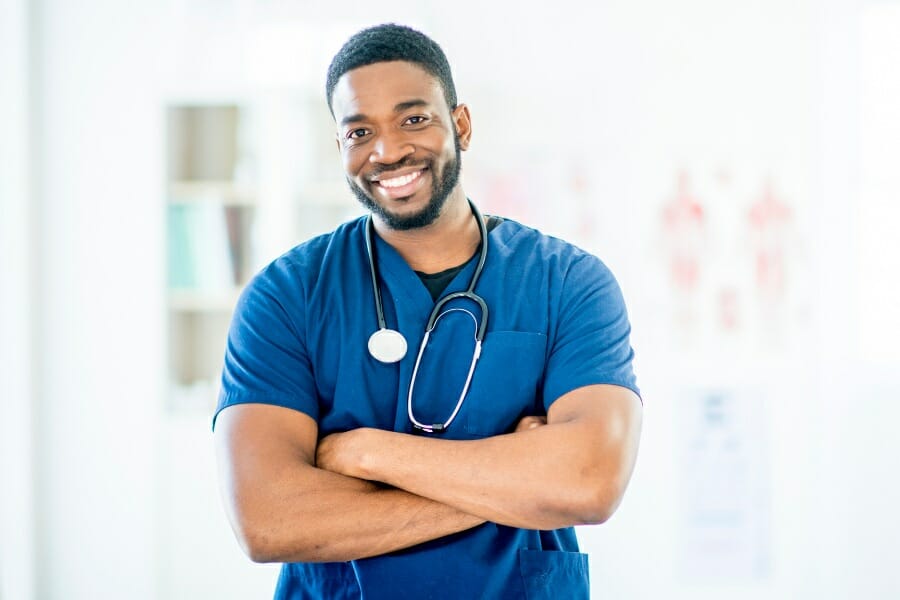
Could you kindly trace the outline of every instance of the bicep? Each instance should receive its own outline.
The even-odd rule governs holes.
[[[548,424],[569,422],[578,420],[598,424],[604,424],[617,431],[617,435],[629,436],[635,422],[640,423],[642,402],[635,392],[623,386],[608,384],[596,384],[580,387],[562,395],[550,405],[547,418]]]
[[[618,385],[599,384],[580,387],[559,397],[550,407],[547,420],[548,426],[558,425],[566,428],[566,443],[578,445],[586,453],[589,466],[585,472],[596,474],[601,483],[599,493],[606,504],[614,509],[623,496],[636,461],[642,422],[642,403],[634,391]]]
[[[550,407],[547,418],[548,425],[571,424],[574,433],[586,437],[592,447],[605,454],[616,454],[629,469],[634,460],[640,436],[642,417],[642,405],[638,396],[631,389],[615,385],[598,384],[578,388],[561,396]]]
[[[233,524],[239,528],[243,522],[253,517],[260,504],[259,500],[288,475],[293,478],[299,472],[314,468],[318,429],[317,423],[308,415],[295,410],[273,405],[246,403],[227,407],[218,415],[214,438],[223,498]]]

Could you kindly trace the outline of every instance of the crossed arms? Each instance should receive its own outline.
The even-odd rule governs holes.
[[[566,393],[552,404],[546,420],[526,416],[512,433],[471,441],[454,441],[365,428],[330,435],[319,441],[316,421],[299,411],[263,404],[244,404],[228,407],[218,415],[215,437],[222,490],[229,519],[245,552],[256,562],[311,562],[344,561],[380,555],[466,530],[487,521],[520,528],[547,529],[602,522],[610,517],[622,498],[635,462],[641,426],[641,403],[633,391],[614,385],[591,385]]]

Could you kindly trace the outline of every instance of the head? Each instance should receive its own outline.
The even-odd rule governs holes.
[[[416,64],[426,71],[440,83],[447,106],[452,110],[457,107],[457,97],[449,63],[443,51],[435,41],[420,32],[405,26],[394,24],[384,24],[362,30],[354,35],[347,41],[333,58],[327,72],[326,87],[327,101],[333,117],[335,116],[332,104],[334,89],[341,76],[354,69],[379,62],[404,61]]]
[[[361,202],[389,227],[400,230],[426,226],[438,218],[448,198],[464,195],[459,187],[460,151],[467,149],[471,132],[468,107],[458,104],[448,61],[438,45],[422,33],[400,25],[382,25],[361,31],[349,39],[333,59],[327,74],[326,94],[337,128],[337,141],[350,188]]]

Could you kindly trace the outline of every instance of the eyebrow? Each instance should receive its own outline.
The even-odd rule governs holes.
[[[399,103],[394,107],[394,111],[399,113],[414,107],[427,106],[428,102],[423,99],[413,99],[408,101]]]
[[[413,99],[398,103],[394,107],[394,112],[397,113],[403,112],[411,108],[426,106],[430,105],[426,100],[419,98]],[[351,123],[365,121],[366,117],[364,114],[358,113],[356,114],[349,115],[341,119],[341,126],[345,126]]]

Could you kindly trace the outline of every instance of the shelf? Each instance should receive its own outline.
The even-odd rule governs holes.
[[[181,180],[169,182],[169,203],[187,203],[213,200],[227,206],[252,206],[256,204],[257,198],[257,191],[250,186],[237,184],[227,180]]]
[[[190,383],[172,383],[168,395],[171,409],[175,412],[182,414],[202,415],[205,421],[209,419],[217,403],[219,391],[219,382],[217,378],[206,380],[197,380]]]
[[[352,207],[356,205],[355,199],[352,194],[347,188],[346,184],[340,184],[332,182],[309,183],[300,189],[298,193],[300,204],[304,206],[339,207],[337,208]]]
[[[173,289],[168,291],[168,306],[171,310],[183,312],[217,312],[230,313],[234,308],[242,290],[238,289],[219,291],[183,290]]]
[[[250,277],[255,258],[254,228],[260,214],[260,192],[254,178],[255,132],[250,108],[235,104],[180,104],[166,107],[167,170],[165,193],[167,272],[166,304],[167,308],[169,394],[168,405],[172,413],[210,410],[214,404],[232,314],[242,288]]]

